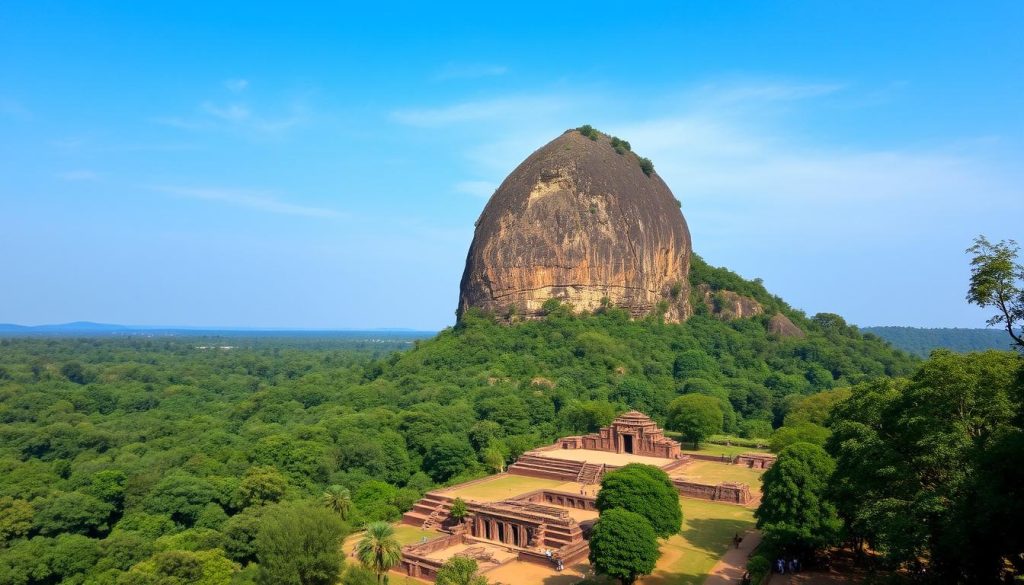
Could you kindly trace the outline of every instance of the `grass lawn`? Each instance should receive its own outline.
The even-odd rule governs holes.
[[[701,444],[699,450],[693,450],[691,442],[680,441],[683,453],[719,456],[724,455],[731,457],[741,454],[750,452],[761,453],[769,453],[768,449],[759,449],[752,447],[746,447],[734,445],[720,445],[707,443]]]
[[[445,495],[480,501],[496,501],[501,500],[542,488],[554,488],[564,484],[564,481],[514,475],[497,476],[490,480],[463,487],[455,487],[445,491]]]
[[[744,465],[736,465],[704,461],[695,461],[673,472],[673,477],[682,477],[688,480],[704,483],[717,484],[723,482],[736,482],[748,484],[754,492],[758,490],[763,470],[750,468]]]
[[[400,545],[405,545],[420,542],[424,536],[431,539],[443,533],[435,530],[424,530],[418,527],[401,524],[394,524],[395,538]],[[346,557],[350,557],[352,552],[355,548],[356,544],[363,536],[364,532],[360,531],[352,534],[347,537],[343,543],[342,549]]]
[[[662,555],[658,562],[654,573],[640,581],[645,585],[699,585],[732,543],[733,536],[737,533],[741,534],[754,526],[753,510],[738,506],[691,499],[680,499],[684,520],[681,533],[665,541],[661,546]]]

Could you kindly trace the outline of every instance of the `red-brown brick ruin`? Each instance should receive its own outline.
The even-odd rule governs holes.
[[[615,419],[610,426],[602,428],[598,432],[582,436],[565,437],[559,440],[562,448],[575,449],[585,449],[671,459],[678,459],[681,455],[680,443],[664,436],[664,431],[657,427],[656,423],[644,414],[637,411],[630,411]]]
[[[516,561],[534,562],[551,566],[570,563],[586,557],[589,550],[585,537],[596,516],[596,490],[604,474],[629,463],[642,463],[658,466],[671,476],[694,461],[694,457],[683,453],[677,441],[667,438],[655,422],[641,412],[631,411],[618,417],[608,426],[588,435],[565,437],[550,445],[532,450],[519,457],[506,473],[427,493],[403,518],[403,523],[423,528],[440,529],[447,534],[420,543],[404,546],[400,568],[406,575],[432,580],[445,559],[446,551],[474,558],[483,572]],[[521,476],[566,482],[555,489],[535,489],[497,501],[480,501],[465,497],[468,513],[461,523],[454,523],[449,514],[457,491],[473,485],[492,481],[503,476]],[[672,476],[672,482],[681,496],[748,506],[754,499],[748,485],[740,483],[703,484]],[[758,468],[769,467],[775,456],[756,453],[748,453],[727,461],[703,456],[698,458]]]

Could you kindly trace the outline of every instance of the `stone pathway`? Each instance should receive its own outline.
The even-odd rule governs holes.
[[[761,533],[756,530],[748,530],[744,535],[739,548],[730,547],[709,573],[703,585],[734,585],[740,583],[742,576],[746,569],[746,561],[761,540]]]

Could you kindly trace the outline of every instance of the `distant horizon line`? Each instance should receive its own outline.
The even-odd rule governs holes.
[[[188,331],[211,332],[292,332],[315,333],[353,332],[386,332],[424,334],[435,334],[444,329],[422,329],[403,327],[306,327],[284,326],[222,326],[200,325],[131,325],[85,321],[73,321],[61,323],[47,323],[36,325],[28,325],[16,323],[0,322],[0,334],[15,332],[106,331]],[[948,330],[1000,331],[1004,328],[991,327],[926,326],[908,325],[855,325],[858,329],[897,328]]]
[[[338,327],[334,328],[322,327],[306,327],[238,326],[174,325],[131,325],[85,321],[74,321],[62,323],[48,323],[36,325],[27,325],[15,323],[0,323],[0,333],[22,331],[30,332],[65,331],[201,331],[250,332],[325,332],[392,332],[437,334],[441,329],[421,329],[398,327]]]

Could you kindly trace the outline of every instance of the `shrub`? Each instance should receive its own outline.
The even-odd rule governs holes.
[[[617,137],[613,136],[611,139],[611,145],[620,155],[626,152],[631,150],[631,146],[629,142],[621,139]]]
[[[639,161],[641,170],[648,176],[650,176],[654,170],[654,166],[652,161],[648,158],[644,157],[640,157]]]
[[[542,313],[546,315],[556,311],[561,307],[561,301],[556,298],[548,298],[542,305]]]
[[[750,574],[752,584],[753,583],[759,583],[767,576],[770,571],[770,561],[765,557],[761,555],[754,555],[747,561],[747,570]]]
[[[587,137],[594,141],[598,140],[599,134],[597,130],[587,123],[586,125],[581,126],[577,129],[582,135]]]

